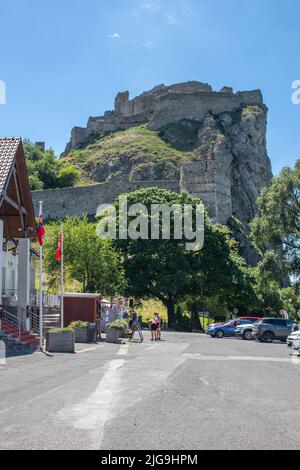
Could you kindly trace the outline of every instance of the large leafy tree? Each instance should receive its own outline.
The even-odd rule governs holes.
[[[282,258],[286,264],[289,272],[295,275],[299,275],[300,269],[300,161],[297,161],[294,168],[284,168],[278,177],[274,178],[270,187],[263,190],[258,200],[260,215],[251,223],[252,237],[258,246],[269,251],[266,262],[270,263],[273,257],[274,272],[274,276],[282,275],[282,270],[285,268],[277,254],[282,253]],[[274,263],[276,257],[278,262]]]
[[[64,263],[68,277],[75,280],[81,284],[83,292],[98,292],[105,295],[112,296],[118,294],[122,294],[125,286],[125,280],[123,268],[120,257],[114,248],[110,240],[101,240],[97,237],[96,230],[96,225],[88,220],[87,215],[82,219],[75,217],[66,218],[63,222],[64,224]],[[52,222],[47,225],[46,229],[45,246],[44,250],[45,256],[45,265],[48,275],[50,287],[59,287],[60,264],[55,260],[55,256],[58,240],[58,236],[61,223],[57,222]]]
[[[69,187],[74,185],[79,176],[79,173],[76,167],[72,166],[64,166],[63,161],[58,159],[52,149],[48,149],[44,151],[38,146],[34,145],[30,140],[25,139],[23,143],[29,178],[29,182],[32,190],[51,189],[61,187]]]
[[[193,218],[195,223],[196,211],[196,204],[200,202],[190,197],[187,193],[178,194],[168,191],[151,188],[140,190],[126,195],[129,207],[135,204],[143,204],[148,209],[149,239],[140,239],[115,240],[116,247],[121,251],[124,258],[124,265],[128,284],[127,293],[139,299],[144,298],[156,298],[162,301],[168,311],[169,326],[173,326],[176,302],[188,296],[209,296],[217,293],[222,298],[235,298],[238,294],[241,298],[247,284],[249,288],[250,282],[246,284],[245,280],[249,281],[234,246],[230,241],[228,230],[222,227],[212,224],[205,214],[205,241],[204,248],[196,252],[186,250],[186,239],[176,240],[172,238],[168,240],[152,240],[150,236],[151,204],[183,205],[188,204],[193,207]],[[120,210],[119,199],[114,205],[118,215]]]
[[[223,257],[225,254],[225,269],[223,268],[222,276],[218,273],[219,269],[219,259],[212,257],[206,261],[213,264],[215,272],[217,276],[215,281],[213,275],[206,276],[204,283],[196,294],[192,296],[187,296],[186,300],[191,316],[193,328],[199,330],[200,328],[199,312],[208,311],[213,315],[226,316],[236,308],[242,313],[246,313],[257,306],[259,299],[256,292],[255,278],[251,270],[246,264],[245,260],[239,256],[237,243],[230,237],[230,233],[226,227],[217,227],[225,237],[223,241],[227,246],[227,253],[223,251]],[[203,259],[207,258],[203,252]],[[203,250],[207,249],[205,244]]]

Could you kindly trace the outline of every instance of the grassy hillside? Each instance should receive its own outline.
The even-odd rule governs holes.
[[[195,159],[195,153],[181,151],[176,149],[159,137],[158,133],[150,131],[145,125],[118,132],[100,138],[82,149],[71,151],[67,156],[62,159],[63,164],[68,166],[74,165],[79,169],[80,175],[77,184],[81,185],[107,181],[115,177],[123,177],[125,174],[130,180],[135,181],[144,180],[149,181],[169,179],[177,179],[179,176],[179,168],[181,163],[187,162]]]

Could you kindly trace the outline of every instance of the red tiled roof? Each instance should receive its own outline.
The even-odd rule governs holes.
[[[5,190],[6,183],[11,170],[12,166],[14,162],[17,150],[21,142],[21,138],[0,138],[0,194]]]

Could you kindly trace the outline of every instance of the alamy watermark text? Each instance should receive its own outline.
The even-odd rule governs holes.
[[[126,196],[121,196],[119,199],[118,211],[114,205],[100,205],[97,211],[97,215],[100,220],[97,227],[97,233],[100,238],[104,239],[106,238],[124,240],[175,240],[184,242],[187,251],[198,251],[202,249],[204,244],[204,204],[198,203],[193,205],[189,204],[152,204],[150,209],[140,203],[134,204],[129,206],[128,201]]]
[[[0,105],[5,105],[6,103],[6,85],[4,81],[0,80]]]

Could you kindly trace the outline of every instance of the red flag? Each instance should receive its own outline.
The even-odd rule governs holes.
[[[60,231],[59,237],[57,249],[56,254],[56,261],[61,261],[62,255],[62,234]]]
[[[37,233],[38,241],[40,246],[43,246],[43,238],[45,234],[45,230],[43,224],[43,218],[42,214],[40,214],[38,220]]]

